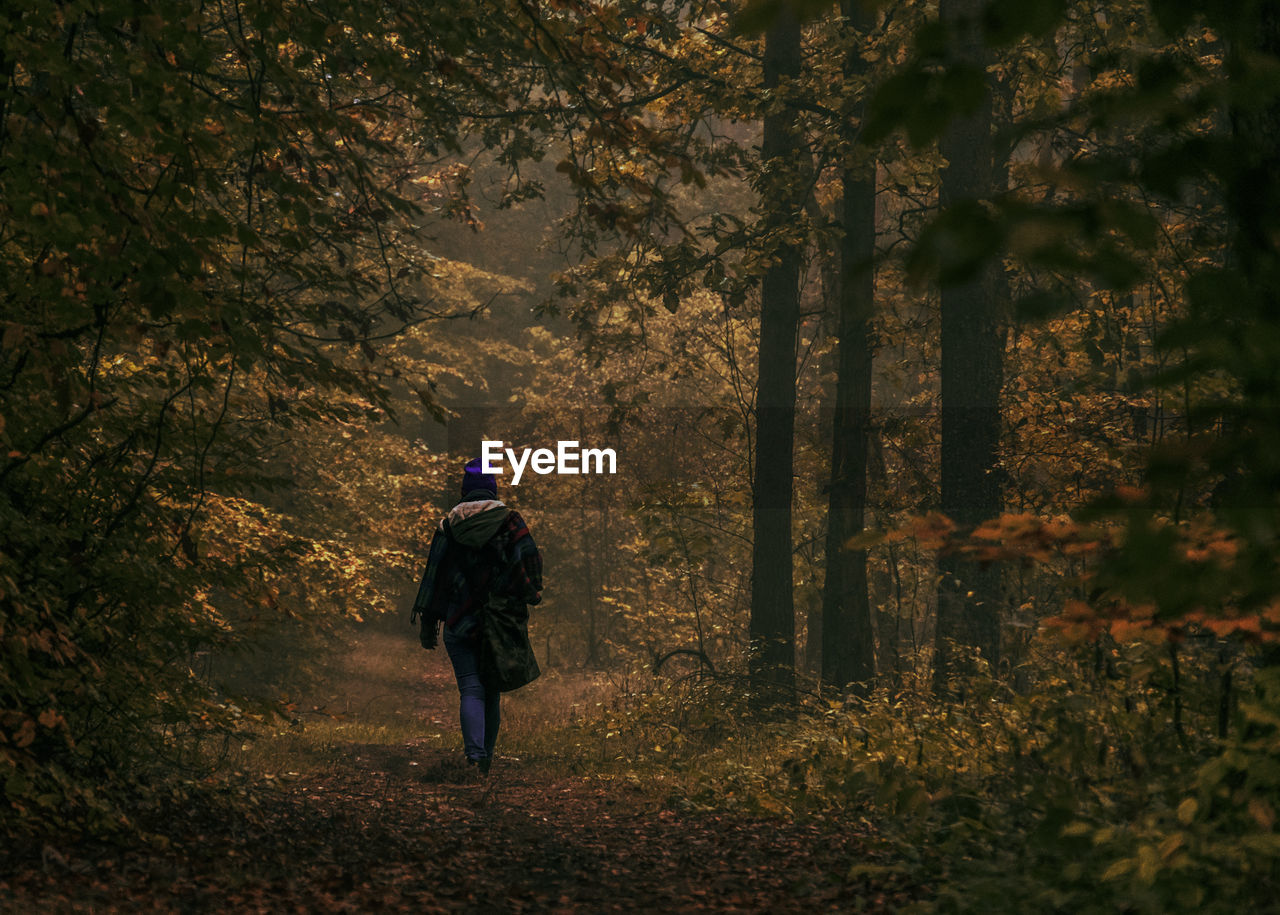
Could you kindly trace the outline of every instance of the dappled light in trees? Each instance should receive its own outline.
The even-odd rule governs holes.
[[[2,900],[19,908],[228,904],[269,908],[603,908],[602,873],[641,908],[1248,911],[1277,898],[1280,720],[1280,336],[1274,304],[1280,296],[1280,9],[1275,3],[717,0],[674,7],[651,0],[380,3],[104,0],[8,4],[0,16],[0,777],[4,791]],[[429,542],[484,440],[525,449],[611,448],[617,471],[501,474],[498,494],[536,530],[547,586],[528,626],[543,676],[504,706],[504,740],[487,781],[458,767],[453,683],[406,622]],[[440,867],[448,846],[480,834],[495,842],[461,852],[473,878]],[[546,861],[516,875],[503,850],[535,847]],[[126,876],[152,868],[183,877],[142,888]]]

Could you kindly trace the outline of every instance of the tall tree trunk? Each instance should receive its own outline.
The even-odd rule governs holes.
[[[589,477],[584,477],[582,490],[578,492],[578,526],[580,541],[579,549],[582,563],[582,605],[587,626],[587,655],[584,663],[590,669],[600,665],[595,576],[595,549],[599,541],[598,533],[592,531],[587,519],[587,496],[585,490],[591,487],[593,482]],[[581,409],[578,413],[578,441],[586,441],[585,417]]]
[[[821,284],[822,320],[822,335],[834,341],[840,339],[840,246],[821,247],[816,253]],[[825,594],[819,594],[806,602],[804,671],[814,677],[822,677],[823,622]],[[814,446],[828,453],[832,451],[838,397],[835,384],[824,384],[821,388],[818,409],[818,433]],[[842,217],[839,211],[831,218],[819,202],[815,192],[811,192],[806,202],[806,211],[815,225],[837,225]],[[836,345],[820,355],[816,364],[817,374],[839,379],[839,349]]]
[[[872,365],[870,323],[874,302],[875,190],[875,160],[845,167],[843,178],[841,267],[837,389],[834,425],[823,609],[822,678],[831,685],[870,684],[875,675],[875,657],[865,549],[847,549],[845,544],[864,529],[867,486],[868,431],[871,403]],[[865,33],[868,18],[857,0],[844,0],[843,9],[849,26]],[[846,79],[855,78],[863,67],[856,43],[852,41],[845,64]]]
[[[963,530],[998,514],[1001,507],[1000,483],[995,470],[999,440],[1003,345],[996,291],[999,263],[992,259],[970,280],[945,286],[941,291],[941,510]],[[939,563],[935,688],[945,689],[955,666],[951,642],[977,648],[994,670],[999,661],[999,570],[953,556],[942,556]],[[992,188],[992,98],[989,84],[977,109],[954,119],[941,139],[940,149],[948,164],[942,172],[940,204],[944,208],[990,195]],[[985,66],[986,55],[982,45],[981,17],[986,0],[940,0],[940,17],[953,28],[954,63]]]
[[[753,485],[753,556],[750,628],[750,669],[754,676],[788,690],[794,683],[795,641],[792,546],[793,443],[796,389],[796,344],[799,316],[800,244],[777,237],[798,221],[805,194],[796,167],[802,158],[794,108],[786,104],[764,118],[762,153],[765,180],[761,183],[766,226],[773,238],[772,262],[762,280],[757,410],[757,441]],[[800,26],[792,10],[784,4],[767,34],[764,58],[764,84],[767,89],[777,88],[781,79],[800,74]]]
[[[1280,258],[1276,243],[1280,228],[1280,98],[1273,84],[1267,104],[1233,105],[1229,111],[1234,167],[1228,172],[1225,190],[1230,228],[1227,266],[1231,277],[1254,294],[1215,308],[1212,318],[1200,305],[1197,320],[1214,320],[1221,326],[1233,326],[1228,345],[1241,356],[1228,367],[1244,395],[1234,415],[1229,417],[1228,459],[1215,462],[1228,481],[1219,512],[1262,546],[1265,528],[1254,519],[1279,510],[1275,481],[1280,478],[1280,454],[1274,444],[1276,417],[1280,410],[1280,374],[1275,367],[1280,326],[1275,303],[1280,300]],[[1227,68],[1251,73],[1255,81],[1259,70],[1280,61],[1280,2],[1264,0],[1254,12],[1256,26],[1227,45]],[[1280,667],[1280,641],[1267,641],[1262,648],[1261,663],[1268,668]],[[1242,343],[1245,339],[1268,340],[1265,358]],[[1280,583],[1274,575],[1261,580],[1272,589]],[[1248,730],[1255,733],[1259,725],[1251,723]]]

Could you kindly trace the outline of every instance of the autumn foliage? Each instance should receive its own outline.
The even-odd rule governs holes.
[[[673,10],[653,0],[470,3],[104,0],[6,5],[0,20],[0,754],[5,839],[155,835],[156,811],[203,803],[229,771],[252,783],[270,747],[307,755],[410,740],[371,711],[309,700],[339,680],[331,656],[401,613],[459,466],[488,437],[523,449],[569,440],[617,451],[616,476],[527,477],[502,493],[531,521],[545,554],[548,588],[531,633],[549,680],[512,745],[543,768],[520,788],[533,798],[556,770],[635,782],[671,816],[813,819],[818,836],[860,819],[856,855],[821,898],[848,900],[853,886],[947,910],[1245,910],[1276,897],[1280,716],[1280,424],[1277,228],[1280,205],[1280,12],[1273,3],[1098,2],[710,2]],[[714,845],[737,826],[695,832]]]

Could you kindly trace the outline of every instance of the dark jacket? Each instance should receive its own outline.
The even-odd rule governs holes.
[[[422,618],[421,637],[424,646],[434,647],[438,626],[442,622],[454,636],[474,635],[478,609],[495,598],[526,615],[525,605],[538,603],[542,597],[541,556],[521,515],[494,498],[473,498],[463,501],[450,510],[436,530],[410,619]]]

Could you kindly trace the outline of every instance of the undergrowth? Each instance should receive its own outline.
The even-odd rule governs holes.
[[[216,769],[272,774],[324,773],[340,765],[351,755],[352,747],[366,745],[442,745],[449,730],[444,719],[423,717],[414,696],[421,692],[422,666],[402,641],[374,632],[351,637],[344,649],[332,653],[304,678],[288,685],[277,707],[281,713],[261,719],[244,732],[229,736],[221,745],[213,748],[211,763]]]
[[[800,700],[761,712],[741,678],[659,680],[642,671],[611,675],[549,671],[535,684],[504,697],[498,762],[552,775],[626,780],[678,809],[822,820],[863,828],[883,845],[873,859],[849,861],[848,880],[873,880],[888,868],[931,890],[930,908],[942,911],[1229,912],[1267,909],[1280,894],[1275,810],[1280,803],[1280,680],[1271,669],[1253,673],[1244,655],[1236,660],[1233,701],[1224,707],[1211,669],[1213,652],[1188,652],[1174,665],[1163,646],[1096,647],[1077,655],[1041,646],[1033,668],[1008,677],[970,676],[956,697],[938,698],[923,679],[908,678],[865,697],[831,695],[812,687]],[[219,755],[220,771],[265,779],[330,771],[367,747],[407,747],[440,755],[460,750],[455,700],[438,701],[454,687],[444,654],[427,655],[411,641],[373,634],[356,643],[322,678],[323,687],[293,700],[289,717],[256,724]],[[434,703],[416,700],[433,676]]]
[[[1219,737],[1218,696],[1190,692],[1185,683],[1212,681],[1188,676],[1193,659],[1183,658],[1181,679],[1170,682],[1160,647],[1134,646],[1079,657],[1043,655],[1019,692],[991,676],[976,675],[964,682],[963,697],[942,701],[921,681],[910,680],[863,698],[810,694],[794,705],[759,716],[737,680],[691,679],[622,694],[542,735],[539,750],[566,768],[642,780],[680,807],[793,817],[852,818],[872,827],[898,864],[850,862],[849,879],[871,877],[887,868],[904,870],[937,891],[929,907],[939,910],[1197,912],[1263,910],[1280,897],[1280,839],[1273,828],[1280,791],[1280,742],[1277,733],[1280,680],[1270,671],[1246,679],[1226,736]]]

